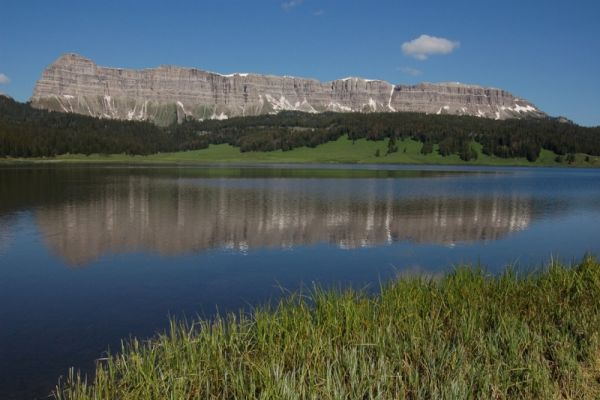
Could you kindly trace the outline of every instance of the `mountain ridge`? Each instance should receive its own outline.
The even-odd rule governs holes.
[[[53,111],[70,112],[104,118],[131,120],[146,120],[165,125],[188,118],[203,120],[267,114],[287,110],[315,113],[331,111],[336,112],[419,112],[433,114],[471,115],[494,119],[534,117],[548,117],[545,113],[528,101],[517,97],[504,90],[457,82],[423,83],[412,85],[396,85],[382,80],[351,77],[324,82],[311,78],[243,73],[222,74],[194,68],[164,65],[155,68],[133,69],[99,66],[91,60],[75,53],[66,53],[46,68],[36,84],[31,100],[32,106]]]

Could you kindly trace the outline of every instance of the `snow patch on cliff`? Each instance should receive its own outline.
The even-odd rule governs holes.
[[[147,117],[147,110],[148,100],[145,100],[142,107],[140,109],[140,113],[138,117],[139,120],[145,120]]]
[[[305,98],[301,104],[302,108],[307,109],[309,113],[318,113],[318,111],[308,102],[306,98]]]
[[[183,113],[187,116],[188,114],[184,107],[183,103],[181,101],[177,101],[177,105],[180,107],[181,107]]]
[[[290,110],[296,110],[296,108],[284,97],[286,96],[281,95],[279,99],[274,98],[274,97],[269,94],[265,94],[265,96],[267,100],[272,106],[275,111]]]
[[[62,102],[60,98],[59,97],[55,95],[54,97],[55,97],[58,103],[64,111],[65,112],[69,112],[69,111]]]
[[[106,108],[107,112],[105,115],[110,118],[118,118],[118,114],[113,104],[113,100],[110,95],[105,95],[104,98]]]
[[[385,82],[379,79],[368,79],[357,77],[346,77],[338,80],[341,81],[360,81],[369,83],[372,82]]]
[[[217,115],[214,111],[210,118],[211,119],[221,120],[225,120],[228,119],[228,116],[223,112]]]
[[[388,107],[391,111],[395,112],[396,111],[394,107],[392,105],[392,99],[394,92],[395,87],[393,86],[392,86],[388,102]]]
[[[368,104],[372,111],[375,111],[377,108],[377,103],[371,98],[369,98],[369,102]]]
[[[440,115],[441,114],[443,110],[448,111],[450,110],[450,106],[449,105],[445,105],[441,107],[440,108],[436,113],[438,115]]]
[[[351,112],[352,110],[351,108],[338,103],[331,102],[327,105],[326,109],[330,111],[345,112]]]
[[[536,108],[530,105],[524,106],[518,105],[520,104],[515,104],[513,110],[519,113],[524,112],[530,112],[537,111]]]

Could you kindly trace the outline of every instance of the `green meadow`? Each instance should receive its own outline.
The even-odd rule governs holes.
[[[382,286],[377,295],[355,290],[315,290],[290,295],[276,304],[257,308],[250,314],[231,314],[211,320],[173,321],[169,330],[149,340],[132,339],[126,342],[120,352],[98,360],[95,375],[87,379],[72,371],[60,381],[54,394],[56,399],[324,399],[600,399],[600,263],[589,257],[574,266],[551,265],[540,271],[520,275],[510,269],[499,275],[490,275],[480,268],[461,267],[444,276],[417,277],[405,276]]]
[[[297,148],[287,151],[253,152],[242,152],[237,148],[227,144],[211,145],[206,149],[181,152],[155,154],[144,156],[133,156],[121,154],[104,155],[94,154],[88,156],[79,154],[70,154],[49,158],[25,159],[4,159],[4,163],[37,162],[83,162],[148,163],[358,163],[470,165],[513,166],[567,166],[590,167],[600,166],[600,157],[576,154],[575,160],[571,163],[556,161],[557,154],[543,149],[539,158],[534,162],[530,162],[523,158],[511,158],[507,159],[483,154],[478,143],[471,144],[478,154],[477,160],[463,161],[455,154],[443,157],[438,153],[436,144],[432,153],[425,155],[421,154],[422,143],[409,139],[397,141],[398,151],[387,155],[388,140],[374,141],[359,139],[353,142],[346,137],[338,139],[313,148],[305,147]],[[379,149],[379,156],[375,155]]]

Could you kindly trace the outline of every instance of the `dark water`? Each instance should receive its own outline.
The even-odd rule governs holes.
[[[207,316],[260,304],[280,296],[282,287],[291,290],[317,282],[325,286],[354,286],[376,289],[379,283],[400,274],[440,274],[463,262],[484,264],[494,273],[509,264],[538,267],[553,257],[569,261],[580,259],[587,250],[600,255],[600,170],[389,167],[303,167],[217,168],[58,166],[52,167],[0,169],[0,398],[31,398],[49,393],[57,378],[71,366],[89,368],[108,346],[117,349],[121,337],[150,335],[165,327],[168,315]]]

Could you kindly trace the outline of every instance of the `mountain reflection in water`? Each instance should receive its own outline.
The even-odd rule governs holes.
[[[343,248],[353,248],[383,245],[398,241],[452,245],[456,243],[498,239],[516,231],[526,229],[531,222],[533,203],[528,197],[479,195],[475,196],[398,196],[398,190],[411,181],[390,179],[378,180],[341,180],[275,179],[253,180],[251,184],[243,180],[229,179],[151,179],[146,176],[129,176],[105,184],[91,196],[86,196],[39,208],[35,214],[38,226],[49,247],[70,266],[82,266],[106,254],[139,251],[150,251],[171,255],[217,248],[241,250],[269,247],[289,247],[326,243]]]

